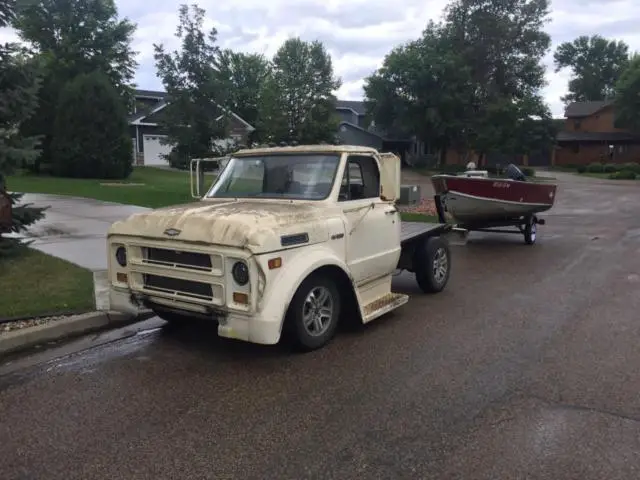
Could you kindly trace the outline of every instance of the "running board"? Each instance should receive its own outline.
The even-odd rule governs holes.
[[[405,304],[409,301],[409,296],[407,295],[395,293],[388,293],[364,306],[363,311],[363,323],[367,323],[378,318],[387,313]]]

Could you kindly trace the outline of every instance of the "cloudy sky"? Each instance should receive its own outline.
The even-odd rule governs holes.
[[[335,0],[232,0],[228,2],[219,2],[212,0],[195,1],[207,11],[208,27],[214,26],[218,29],[221,46],[245,51],[258,52],[271,56],[288,36],[299,36],[306,40],[321,39],[332,55],[336,74],[341,77],[343,84],[338,93],[339,99],[356,100],[362,98],[362,79],[377,68],[388,51],[397,44],[418,37],[428,20],[439,18],[447,0],[352,0],[348,2]],[[581,35],[598,33],[607,37],[626,41],[633,50],[640,50],[640,2],[632,0],[552,0],[551,22],[546,26],[553,39],[553,46]],[[134,44],[140,64],[136,79],[139,88],[162,89],[161,82],[156,78],[153,60],[153,43],[163,43],[172,49],[177,44],[174,36],[180,0],[158,0],[152,2],[116,0],[120,14],[133,20],[138,26]],[[565,92],[569,72],[553,73],[551,51],[546,59],[548,84],[545,94],[554,116],[562,116],[563,108],[559,99]],[[13,40],[15,35],[8,29],[0,30],[0,41]]]

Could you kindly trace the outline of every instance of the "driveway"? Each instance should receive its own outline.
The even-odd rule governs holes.
[[[452,278],[446,290],[435,296],[420,295],[411,275],[397,276],[394,287],[413,296],[408,306],[355,332],[341,332],[327,348],[307,355],[291,355],[279,349],[217,339],[213,327],[201,324],[181,329],[153,329],[86,350],[47,351],[48,363],[27,356],[0,367],[0,456],[3,460],[3,478],[92,479],[200,478],[223,479],[476,479],[625,480],[637,478],[640,467],[640,350],[637,343],[640,336],[640,184],[587,180],[560,175],[557,205],[548,215],[535,246],[525,246],[520,236],[472,234],[468,245],[454,249]]]
[[[25,194],[22,199],[22,203],[32,203],[37,207],[50,206],[44,219],[38,222],[31,227],[27,235],[35,240],[32,246],[45,253],[59,257],[93,271],[106,269],[106,246],[105,239],[109,226],[114,222],[122,219],[132,214],[148,210],[147,208],[100,201],[91,199],[45,194]]]

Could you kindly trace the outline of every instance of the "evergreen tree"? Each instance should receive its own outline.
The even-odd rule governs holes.
[[[44,208],[34,208],[29,205],[18,205],[23,194],[7,192],[10,186],[6,184],[5,176],[13,172],[15,168],[23,162],[33,160],[40,152],[36,149],[39,137],[22,137],[18,129],[37,107],[37,97],[40,84],[40,66],[32,59],[28,58],[23,50],[16,44],[0,44],[0,205],[2,210],[9,220],[6,224],[2,224],[4,219],[0,219],[0,258],[19,251],[19,247],[25,245],[19,239],[3,237],[1,233],[22,233],[30,225],[44,216]],[[0,14],[0,29],[13,19],[12,3],[1,3]]]
[[[117,91],[106,76],[97,71],[92,73],[80,75],[66,86],[61,94],[53,129],[52,156],[54,174],[67,177],[86,178],[120,179],[128,177],[132,170],[132,142],[128,130],[125,106]]]

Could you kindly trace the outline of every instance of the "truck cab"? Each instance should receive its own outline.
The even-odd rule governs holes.
[[[110,297],[111,309],[134,314],[147,307],[166,320],[179,323],[192,316],[218,322],[218,335],[261,344],[276,344],[284,336],[302,350],[314,350],[332,339],[339,321],[355,319],[364,324],[408,302],[408,296],[391,291],[391,277],[398,268],[413,271],[423,291],[440,292],[448,282],[450,262],[449,246],[440,236],[446,229],[446,225],[403,225],[396,204],[400,191],[400,159],[367,147],[336,145],[305,146],[245,149],[231,155],[212,186],[196,202],[152,210],[113,224],[108,234]]]

